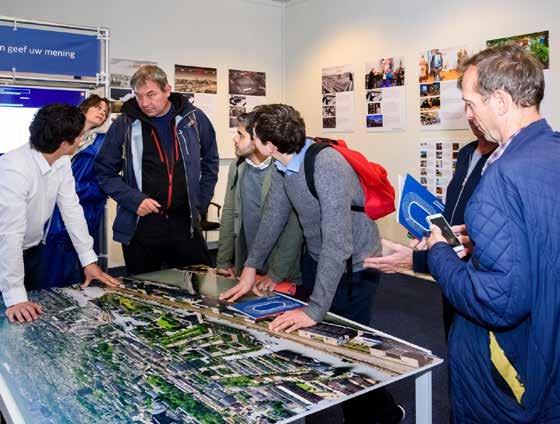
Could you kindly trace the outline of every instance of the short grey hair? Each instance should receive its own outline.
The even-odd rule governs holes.
[[[156,83],[163,91],[168,84],[167,74],[162,69],[157,66],[153,65],[144,65],[139,68],[134,74],[131,79],[130,82],[131,87],[135,90],[146,83],[148,81],[152,81]]]
[[[461,65],[462,73],[470,66],[476,67],[477,75],[477,83],[475,88],[482,96],[486,98],[499,89],[510,94],[515,104],[522,107],[536,106],[538,110],[544,95],[545,84],[542,64],[531,52],[514,43],[509,43],[488,48],[465,60]],[[462,89],[462,75],[458,81],[458,88]]]

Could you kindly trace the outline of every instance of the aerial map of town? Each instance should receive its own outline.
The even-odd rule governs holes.
[[[105,290],[99,287],[54,289],[31,294],[31,299],[40,303],[45,312],[37,322],[21,325],[9,324],[3,313],[0,321],[0,394],[8,393],[26,423],[90,423],[94,422],[183,423],[286,423],[366,391],[388,380],[441,361],[423,350],[378,333],[326,322],[290,335],[269,332],[266,320],[255,320],[209,295],[232,283],[208,271],[194,268],[155,275],[123,279],[121,289]]]

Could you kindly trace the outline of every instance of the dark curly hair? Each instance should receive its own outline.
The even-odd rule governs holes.
[[[42,153],[51,153],[55,152],[63,141],[71,143],[80,135],[84,128],[85,121],[85,117],[81,110],[77,107],[64,104],[53,104],[43,107],[37,112],[29,127],[30,133],[30,144],[36,150]]]
[[[305,123],[300,113],[291,106],[283,104],[269,104],[258,106],[253,110],[254,114],[252,121],[252,125],[257,136],[263,143],[270,142],[277,147],[279,152],[284,154],[299,153],[305,144],[306,136]]]

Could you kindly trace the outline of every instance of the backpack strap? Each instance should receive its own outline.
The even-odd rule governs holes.
[[[304,160],[304,167],[306,180],[308,188],[311,193],[316,199],[318,198],[316,189],[314,181],[314,172],[315,160],[318,153],[325,148],[330,147],[334,144],[336,144],[335,140],[326,139],[322,138],[314,138],[315,143],[311,144],[306,152]],[[363,206],[352,205],[351,208],[352,211],[364,213],[365,210]]]
[[[314,181],[314,170],[316,155],[322,150],[332,146],[332,144],[336,144],[336,141],[327,139],[315,138],[315,143],[311,144],[306,152],[304,159],[304,167],[306,180],[308,188],[312,195],[317,199],[318,199]],[[349,278],[353,278],[353,261],[351,255],[346,262],[346,272]],[[365,207],[356,206],[352,206],[350,210],[363,212]]]
[[[331,147],[329,143],[321,142],[316,142],[311,144],[305,154],[304,161],[304,166],[305,176],[308,188],[311,193],[316,199],[318,198],[317,193],[315,186],[314,179],[314,172],[315,160],[318,153],[325,148]]]

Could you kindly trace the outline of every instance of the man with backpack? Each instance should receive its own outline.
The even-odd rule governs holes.
[[[275,157],[278,172],[274,172],[268,202],[239,282],[236,286],[222,294],[220,299],[234,301],[255,288],[256,270],[262,266],[294,208],[303,229],[306,247],[302,260],[302,284],[310,293],[308,306],[282,314],[270,323],[270,330],[292,332],[298,329],[312,326],[321,321],[329,311],[366,325],[370,324],[375,292],[379,283],[378,271],[364,269],[363,260],[367,257],[381,254],[381,244],[377,224],[366,213],[352,210],[352,206],[362,206],[365,202],[364,192],[357,174],[347,160],[333,148],[326,148],[317,153],[314,166],[314,182],[317,198],[312,193],[308,185],[304,163],[307,151],[315,144],[312,139],[306,138],[304,121],[299,113],[290,106],[279,104],[258,106],[254,111],[253,128],[256,147],[263,155]],[[364,410],[370,410],[372,403],[376,404],[371,421],[386,422],[398,422],[404,417],[404,411],[395,404],[390,394],[385,390],[377,390],[370,396],[366,396],[345,404],[344,410],[347,423],[364,422]]]

